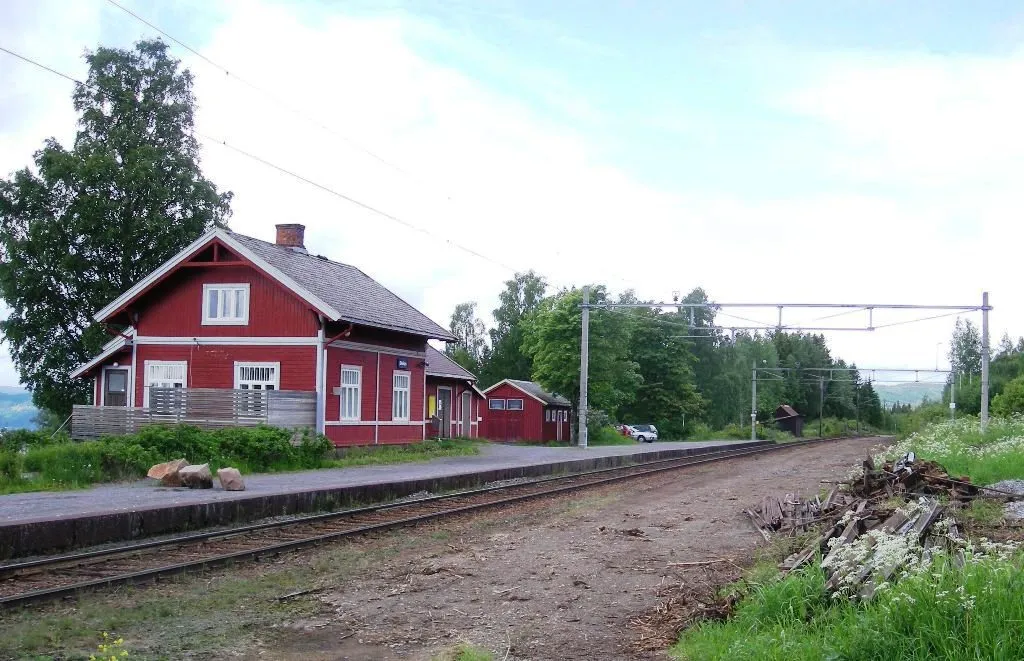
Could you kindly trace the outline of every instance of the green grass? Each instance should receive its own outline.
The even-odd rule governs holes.
[[[298,447],[291,442],[291,432],[268,428],[236,428],[205,432],[185,426],[165,428],[147,428],[135,435],[84,442],[65,441],[46,445],[27,446],[23,452],[0,450],[0,494],[49,490],[65,490],[83,488],[100,483],[142,479],[152,464],[183,457],[191,463],[209,463],[212,471],[225,466],[233,466],[245,474],[417,462],[443,457],[479,454],[479,443],[464,439],[449,439],[404,445],[348,448],[341,457],[335,458],[333,446],[324,437],[306,436]]]
[[[495,657],[490,651],[475,645],[468,643],[461,643],[452,649],[438,656],[434,657],[433,661],[493,661]]]
[[[953,476],[967,476],[975,483],[985,485],[1005,479],[1024,479],[1024,417],[1016,416],[1009,418],[993,418],[983,435],[977,418],[968,417],[952,422],[947,421],[931,424],[899,441],[880,455],[879,459],[896,459],[912,449],[920,458],[938,462]]]
[[[408,445],[365,447],[355,447],[343,450],[344,454],[340,458],[327,460],[324,467],[337,468],[370,465],[379,465],[428,461],[439,457],[467,456],[479,454],[481,443],[473,440],[465,439],[444,439],[440,440],[430,440]]]
[[[1019,554],[1007,562],[993,558],[970,561],[960,570],[949,563],[936,563],[930,571],[908,576],[863,605],[825,597],[825,577],[818,564],[780,580],[776,576],[749,583],[744,588],[745,596],[728,622],[704,622],[685,632],[670,652],[675,659],[749,661],[819,661],[826,658],[850,661],[893,659],[912,661],[998,659],[1023,659],[1024,651],[1024,584],[1023,559]]]

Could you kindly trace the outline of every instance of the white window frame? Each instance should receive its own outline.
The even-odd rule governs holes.
[[[506,410],[506,399],[488,399],[488,406],[489,410],[498,410],[502,411]],[[496,404],[501,404],[497,406]]]
[[[393,385],[392,400],[392,421],[409,421],[411,410],[411,371],[403,370],[394,370],[392,381]],[[399,377],[405,377],[407,384],[405,387],[398,387],[397,382]],[[404,412],[401,406],[404,402]],[[400,394],[405,395],[400,398]]]
[[[144,397],[143,408],[149,408],[149,391],[153,384],[151,377],[151,368],[158,367],[176,366],[182,368],[181,388],[188,388],[188,365],[187,361],[144,360]],[[171,381],[175,384],[178,380],[176,379]]]
[[[521,398],[511,398],[506,400],[506,410],[513,411],[524,411],[524,400]],[[518,407],[513,407],[509,405],[514,402],[518,402]]]
[[[243,379],[241,379],[241,370],[244,368],[269,368],[274,370],[274,377],[272,382],[264,381],[258,381],[257,383],[273,385],[273,390],[280,390],[280,362],[264,362],[234,361],[234,389],[242,389]],[[245,380],[250,385],[257,382],[256,380]],[[267,388],[261,388],[256,390],[264,390]]]
[[[250,283],[207,283],[203,285],[202,308],[202,325],[236,325],[243,326],[249,324],[250,294]],[[245,298],[242,317],[222,317],[210,318],[209,313],[209,297],[211,291],[235,291],[243,289]]]
[[[553,421],[553,411],[549,409],[545,409],[545,422],[549,423]]]
[[[361,399],[362,377],[362,366],[350,365],[342,365],[339,374],[340,378],[339,397],[339,420],[346,421],[361,421],[361,415],[362,403]],[[354,417],[345,415],[345,389],[355,389],[355,403],[356,409]],[[344,372],[351,371],[356,372],[358,379],[356,384],[345,384],[344,379]]]

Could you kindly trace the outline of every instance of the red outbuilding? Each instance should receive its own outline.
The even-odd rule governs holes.
[[[476,386],[476,376],[442,353],[428,345],[426,351],[426,386],[427,400],[426,404],[427,416],[429,422],[428,435],[441,438],[480,438],[480,422],[486,397]]]
[[[487,400],[487,406],[484,416],[484,428],[486,438],[497,441],[568,441],[570,437],[570,417],[571,403],[562,396],[545,391],[539,384],[529,381],[506,379],[484,390]]]
[[[94,315],[114,336],[98,356],[75,370],[72,376],[94,380],[93,410],[76,406],[71,434],[85,438],[148,422],[182,421],[211,426],[258,423],[315,427],[338,445],[406,443],[427,437],[428,339],[452,341],[453,335],[360,270],[306,251],[303,225],[278,225],[275,244],[219,228],[205,234]],[[440,375],[471,386],[475,378],[466,374]],[[464,388],[453,387],[452,396],[460,403]],[[480,395],[471,395],[472,407],[479,408]],[[468,413],[470,431],[476,420]],[[457,417],[455,429],[467,420]]]

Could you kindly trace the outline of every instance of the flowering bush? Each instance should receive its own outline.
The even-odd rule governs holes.
[[[119,637],[115,638],[111,637],[109,633],[103,632],[101,641],[97,647],[98,654],[91,654],[88,661],[123,661],[129,658],[129,652],[124,649],[124,639]]]
[[[1024,416],[1015,415],[1007,418],[993,418],[982,435],[977,418],[969,418],[932,424],[885,449],[875,456],[876,463],[897,459],[909,451],[914,451],[920,457],[936,461],[952,474],[969,476],[977,484],[989,484],[1003,479],[1024,478]]]

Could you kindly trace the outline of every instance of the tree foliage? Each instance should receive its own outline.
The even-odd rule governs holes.
[[[543,300],[537,309],[523,323],[523,340],[522,349],[532,362],[532,378],[545,388],[569,399],[575,409],[579,403],[580,370],[581,356],[582,290],[572,288]],[[634,396],[641,380],[637,366],[629,356],[630,322],[628,316],[609,310],[595,310],[590,314],[588,402],[592,407],[606,411],[615,411]],[[594,286],[591,291],[591,303],[607,302],[607,292],[603,286]]]
[[[222,224],[229,213],[230,193],[222,193],[200,172],[198,144],[193,134],[194,101],[191,74],[168,56],[165,43],[145,40],[130,50],[102,48],[86,55],[89,68],[87,83],[76,85],[72,103],[79,114],[78,131],[70,150],[51,137],[35,155],[33,164],[0,181],[0,295],[12,311],[1,327],[22,381],[32,392],[35,405],[62,415],[87,396],[88,384],[70,380],[69,372],[96,353],[109,337],[91,316],[213,225]]]
[[[483,365],[487,363],[490,351],[487,341],[487,334],[485,325],[476,315],[476,302],[465,302],[457,305],[451,316],[450,325],[450,330],[457,340],[446,347],[446,353],[456,362],[474,374],[479,375]]]
[[[523,350],[523,332],[522,323],[526,316],[537,309],[544,297],[547,287],[545,280],[531,270],[526,273],[516,273],[514,277],[505,283],[505,289],[499,294],[499,305],[493,312],[495,325],[489,332],[491,343],[491,358],[481,370],[480,377],[481,384],[486,387],[505,378],[531,379],[533,369],[532,360]]]

